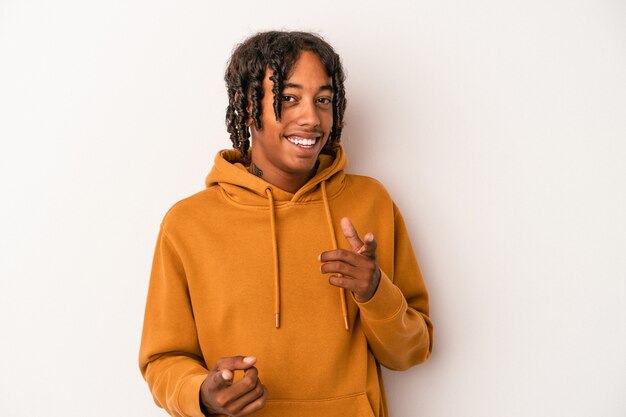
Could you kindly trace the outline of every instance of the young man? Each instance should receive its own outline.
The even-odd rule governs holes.
[[[229,101],[226,120],[234,149],[220,152],[206,181],[207,189],[175,204],[164,217],[158,238],[148,293],[139,365],[157,404],[174,416],[230,415],[287,416],[388,416],[380,365],[399,370],[424,362],[431,354],[433,329],[429,316],[428,296],[401,215],[381,184],[370,178],[345,174],[346,158],[340,142],[345,107],[344,76],[339,57],[327,43],[314,34],[298,32],[262,32],[248,39],[233,52],[226,73]]]

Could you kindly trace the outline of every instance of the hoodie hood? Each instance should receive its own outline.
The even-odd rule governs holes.
[[[274,199],[277,203],[288,202],[303,202],[323,199],[320,183],[324,182],[329,195],[332,196],[342,189],[344,184],[347,161],[343,148],[339,145],[335,156],[320,154],[318,158],[318,167],[315,175],[295,193],[285,191],[250,173],[244,165],[239,152],[233,149],[220,151],[216,156],[213,167],[205,181],[206,187],[220,186],[230,198],[243,205],[262,206],[268,206],[268,198],[266,190],[270,189]]]
[[[271,234],[275,292],[274,296],[275,306],[275,327],[280,329],[281,307],[281,281],[276,219],[276,206],[313,201],[322,201],[332,248],[337,250],[338,244],[333,225],[332,214],[330,207],[329,198],[340,192],[345,184],[345,175],[344,168],[348,164],[342,147],[338,147],[335,156],[323,154],[319,154],[316,174],[295,193],[285,191],[250,173],[244,165],[239,152],[235,150],[224,150],[218,153],[215,159],[213,167],[205,181],[207,188],[218,186],[234,201],[244,206],[264,206],[269,208],[269,219]],[[345,330],[349,330],[349,326],[346,294],[344,288],[338,288]]]

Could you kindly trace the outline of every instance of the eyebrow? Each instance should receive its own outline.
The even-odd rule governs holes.
[[[286,82],[288,83],[284,83],[284,88],[292,88],[301,89],[304,87],[303,86],[299,84],[292,83]],[[329,91],[333,92],[334,90],[332,86],[328,84],[326,85],[321,85],[318,91]]]

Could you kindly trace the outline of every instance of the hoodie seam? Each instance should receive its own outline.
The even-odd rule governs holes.
[[[254,210],[264,211],[268,209],[268,205],[251,205],[238,202],[231,198],[222,187],[218,188],[224,200],[228,203],[234,206]],[[288,208],[300,206],[313,205],[317,204],[322,205],[324,204],[321,198],[319,200],[305,201],[279,201],[275,206],[275,210],[287,209]],[[344,181],[336,192],[328,197],[328,201],[333,201],[341,195],[345,189],[348,181]]]
[[[388,322],[396,320],[408,307],[406,300],[403,300],[400,304],[395,312],[391,315],[387,317],[382,318],[370,317],[375,314],[368,313],[367,311],[360,310],[362,314],[360,315],[364,316],[366,321],[375,322]]]
[[[267,402],[293,403],[297,403],[306,402],[311,403],[328,402],[346,398],[358,397],[364,395],[368,394],[364,391],[355,393],[337,396],[321,398],[317,399],[291,399],[293,398],[285,399],[278,398],[272,399],[268,399]]]

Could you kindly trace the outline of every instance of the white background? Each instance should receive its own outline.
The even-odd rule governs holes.
[[[0,1],[0,277],[0,416],[162,416],[139,373],[137,359],[149,271],[160,220],[173,202],[202,189],[216,150],[231,146],[224,127],[225,91],[222,71],[234,45],[259,29],[313,29],[326,37],[342,56],[347,73],[348,107],[344,139],[353,172],[375,176],[385,184],[404,213],[430,291],[436,331],[435,353],[430,362],[403,373],[385,372],[392,415],[433,417],[516,416],[626,416],[626,3],[617,0],[368,2],[364,1],[265,2],[153,1]]]

